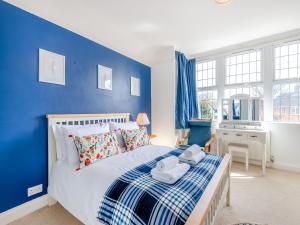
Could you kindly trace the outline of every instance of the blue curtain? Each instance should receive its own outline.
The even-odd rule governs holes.
[[[183,53],[176,52],[177,70],[177,86],[176,107],[175,114],[176,124],[175,122],[176,129],[183,129],[188,127],[188,123],[187,122],[189,119],[189,104],[188,91],[186,75],[186,65],[188,60],[186,58]]]
[[[188,88],[189,104],[189,114],[190,118],[197,117],[198,117],[199,114],[198,109],[197,90],[196,89],[196,60],[194,59],[192,59],[187,62],[187,84]]]
[[[188,121],[193,117],[198,117],[198,106],[196,88],[196,67],[195,69],[196,64],[195,59],[189,60],[185,57],[185,55],[179,52],[176,52],[177,70],[177,90],[176,103],[175,116],[176,122],[175,120],[176,129],[183,129],[188,128]]]

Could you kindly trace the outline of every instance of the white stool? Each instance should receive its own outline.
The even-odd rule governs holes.
[[[246,171],[247,170],[248,172],[248,145],[244,144],[234,144],[232,143],[228,145],[228,150],[231,155],[232,155],[232,152],[238,152],[245,153]],[[232,162],[232,156],[231,158],[231,164]]]

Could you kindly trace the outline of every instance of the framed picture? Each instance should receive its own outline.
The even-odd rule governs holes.
[[[39,82],[43,82],[62,85],[65,85],[65,56],[54,53],[43,49],[39,49]]]
[[[112,69],[101,65],[98,65],[98,87],[99,89],[112,90]]]
[[[131,95],[136,96],[140,96],[140,79],[132,76],[131,79]]]

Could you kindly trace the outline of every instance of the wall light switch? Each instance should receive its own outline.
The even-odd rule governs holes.
[[[43,185],[41,184],[33,187],[28,188],[28,195],[27,193],[28,197],[29,197],[38,193],[42,192],[43,188]]]

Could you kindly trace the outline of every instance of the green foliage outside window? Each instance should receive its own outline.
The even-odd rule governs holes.
[[[211,119],[212,117],[212,107],[209,103],[205,101],[201,101],[200,104],[201,119],[202,118],[207,119]]]

